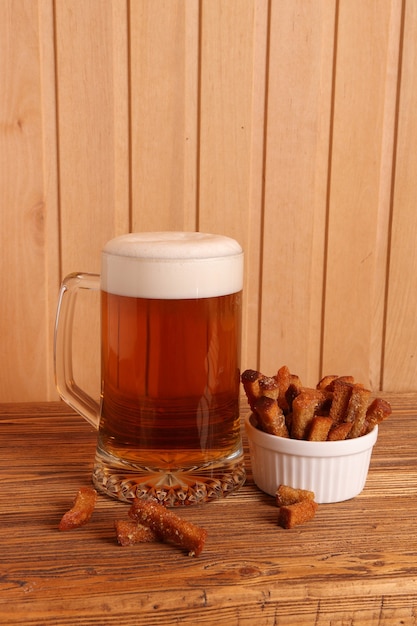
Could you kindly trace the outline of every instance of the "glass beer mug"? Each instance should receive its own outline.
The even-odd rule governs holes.
[[[134,498],[154,498],[168,506],[201,503],[226,496],[240,487],[245,481],[239,410],[241,319],[241,303],[243,280],[243,253],[239,243],[227,237],[200,233],[164,232],[127,234],[109,241],[102,251],[101,274],[70,274],[61,285],[55,328],[55,362],[56,384],[61,397],[99,430],[92,481],[98,490],[120,500],[129,501]],[[71,348],[75,301],[80,289],[100,289],[101,295],[101,402],[95,400],[76,384],[73,374]]]

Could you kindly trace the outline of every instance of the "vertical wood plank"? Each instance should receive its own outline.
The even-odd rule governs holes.
[[[234,0],[116,0],[3,0],[0,4],[0,69],[4,86],[0,95],[0,199],[1,273],[0,330],[3,358],[0,375],[0,397],[4,402],[56,398],[53,376],[52,341],[59,278],[70,271],[99,271],[100,250],[106,239],[130,230],[172,229],[209,230],[235,236],[245,248],[246,262],[242,367],[256,367],[270,373],[285,362],[310,385],[323,373],[351,373],[374,389],[416,390],[416,251],[417,141],[416,108],[417,10],[413,0]],[[75,362],[87,391],[96,395],[99,375],[98,299],[79,303]]]
[[[62,0],[56,3],[57,76],[61,246],[62,275],[75,271],[100,272],[100,250],[106,241],[116,235],[129,230],[130,222],[129,197],[129,138],[126,134],[128,130],[128,44],[127,4],[123,3],[104,3],[99,0]],[[97,396],[99,392],[100,355],[99,350],[99,303],[97,295],[87,294],[77,303],[76,334],[74,340],[74,368],[79,384],[91,394]]]
[[[387,213],[389,206],[389,189],[380,183],[386,159],[381,150],[390,148],[383,138],[393,134],[393,116],[386,113],[386,95],[396,88],[396,74],[389,72],[390,35],[397,36],[390,26],[393,17],[391,0],[362,2],[340,2],[335,75],[335,91],[329,208],[323,355],[323,370],[328,373],[350,373],[366,385],[378,389],[380,383],[378,363],[381,357],[382,331],[380,309],[380,294],[384,294],[386,261]],[[392,110],[392,98],[388,97],[388,107]],[[384,129],[384,123],[392,126]],[[375,350],[375,358],[370,357]]]
[[[392,215],[392,225],[386,325],[386,340],[384,357],[383,380],[384,390],[408,391],[416,389],[417,383],[417,249],[417,210],[416,206],[417,190],[417,164],[415,147],[417,143],[417,8],[416,2],[406,1],[405,8],[401,87],[399,99],[398,133]]]
[[[48,302],[50,286],[45,276],[45,267],[47,263],[49,212],[55,208],[46,204],[45,181],[42,129],[42,98],[38,3],[30,0],[19,2],[4,0],[0,8],[0,73],[3,85],[0,96],[0,194],[1,271],[0,276],[0,331],[2,360],[0,380],[0,395],[3,401],[41,400],[49,394],[47,379],[50,371],[45,355],[50,344],[48,334]],[[52,34],[45,25],[46,36],[51,38]]]
[[[199,230],[221,233],[236,238],[244,248],[246,255],[246,271],[244,291],[244,306],[242,367],[254,367],[257,359],[259,296],[260,235],[262,210],[263,133],[268,3],[243,0],[227,3],[216,0],[202,0],[201,52],[200,137],[199,152]]]
[[[252,118],[252,104],[254,21],[254,3],[247,0],[225,3],[220,0],[203,0],[202,9],[200,141],[200,164],[199,229],[218,232],[229,235],[246,235],[245,221],[248,216],[248,205],[250,178],[250,157]]]
[[[279,366],[285,364],[300,375],[305,384],[316,382],[319,371],[321,331],[327,180],[335,15],[335,2],[306,2],[301,0],[289,3],[282,1],[271,3],[270,43],[268,77],[268,85],[264,223],[263,224],[261,326],[260,343],[260,364],[263,371],[273,375]]]
[[[379,205],[376,229],[375,264],[375,280],[373,321],[371,329],[369,362],[370,376],[370,386],[374,389],[384,389],[384,359],[387,310],[387,287],[389,279],[390,234],[392,214],[392,198],[394,181],[395,161],[395,147],[397,128],[399,85],[401,71],[400,62],[400,55],[402,40],[403,3],[391,1],[387,51],[387,60],[383,118],[382,125],[380,175],[379,180]]]
[[[116,223],[121,231],[127,231],[129,224],[129,208],[126,204],[125,190],[128,186],[128,137],[115,137],[119,127],[126,130],[127,124],[123,117],[127,113],[114,107],[122,98],[127,102],[127,22],[123,21],[125,41],[121,39],[119,30],[121,25],[112,21],[117,14],[110,3],[104,3],[99,0],[62,0],[56,4],[58,101],[59,163],[60,184],[62,255],[63,274],[79,269],[99,271],[100,251],[103,243],[116,234]],[[119,174],[125,169],[123,183],[119,178],[116,186],[116,160]],[[122,188],[124,205],[115,194],[117,188]],[[120,11],[119,19],[126,20],[126,12]]]
[[[198,50],[199,22],[199,8],[197,0],[156,0],[152,2],[145,0],[133,0],[130,5],[130,27],[132,151],[132,230],[195,230],[197,225],[196,202],[197,140]]]
[[[57,120],[55,47],[54,26],[54,12],[52,0],[39,0],[39,12],[41,79],[42,109],[43,162],[43,183],[46,209],[45,220],[45,267],[46,303],[46,315],[45,322],[47,335],[44,356],[46,368],[46,396],[42,399],[53,400],[58,399],[54,376],[53,347],[54,329],[57,299],[57,290],[60,282],[59,225],[58,161],[57,130]]]
[[[113,113],[114,155],[113,154],[114,178],[114,236],[129,232],[131,228],[131,148],[129,68],[129,21],[128,0],[112,2],[112,55]]]
[[[264,197],[265,151],[266,104],[267,71],[269,36],[269,25],[270,13],[268,0],[256,0],[255,5],[253,32],[253,61],[252,76],[250,154],[248,189],[248,212],[247,217],[242,216],[242,223],[245,229],[242,238],[245,254],[245,272],[242,335],[242,370],[249,368],[260,369],[260,352],[259,335],[261,315],[261,293],[262,237]]]

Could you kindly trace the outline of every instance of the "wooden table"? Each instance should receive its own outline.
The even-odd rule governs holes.
[[[234,496],[200,507],[181,509],[178,513],[209,530],[208,539],[202,555],[195,559],[170,546],[157,543],[124,548],[116,544],[112,521],[127,514],[127,505],[100,496],[94,516],[87,526],[65,534],[56,529],[63,512],[69,507],[79,486],[89,484],[95,445],[95,433],[88,424],[61,403],[0,405],[1,528],[0,543],[0,624],[28,625],[139,625],[206,624],[235,626],[261,625],[417,625],[417,395],[389,396],[395,414],[381,426],[364,492],[355,499],[337,504],[320,505],[314,520],[291,531],[276,526],[277,512],[272,499],[255,488],[250,473],[246,485]]]

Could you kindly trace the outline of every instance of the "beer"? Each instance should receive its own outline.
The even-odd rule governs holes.
[[[239,395],[240,319],[236,312],[240,309],[241,293],[202,299],[168,300],[133,298],[102,292],[103,392],[100,431],[101,446],[112,454],[151,467],[171,469],[205,463],[234,453],[239,446],[240,432],[238,399]]]
[[[239,416],[241,309],[243,270],[243,256],[239,244],[227,238],[197,233],[143,233],[114,239],[103,250],[101,281],[102,369],[101,410],[94,480],[99,488],[111,491],[113,480],[115,490],[124,490],[126,498],[157,493],[166,504],[209,500],[226,494],[241,485],[245,478]]]

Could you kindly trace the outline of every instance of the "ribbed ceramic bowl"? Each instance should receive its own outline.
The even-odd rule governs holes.
[[[311,442],[303,440],[288,439],[265,433],[254,426],[253,416],[249,415],[244,422],[248,438],[253,477],[256,485],[269,495],[274,496],[278,486],[284,484],[295,488],[306,489],[314,492],[316,503],[332,503],[351,499],[360,493],[364,488],[368,472],[373,447],[379,434],[377,426],[368,434],[361,437],[340,441]]]

